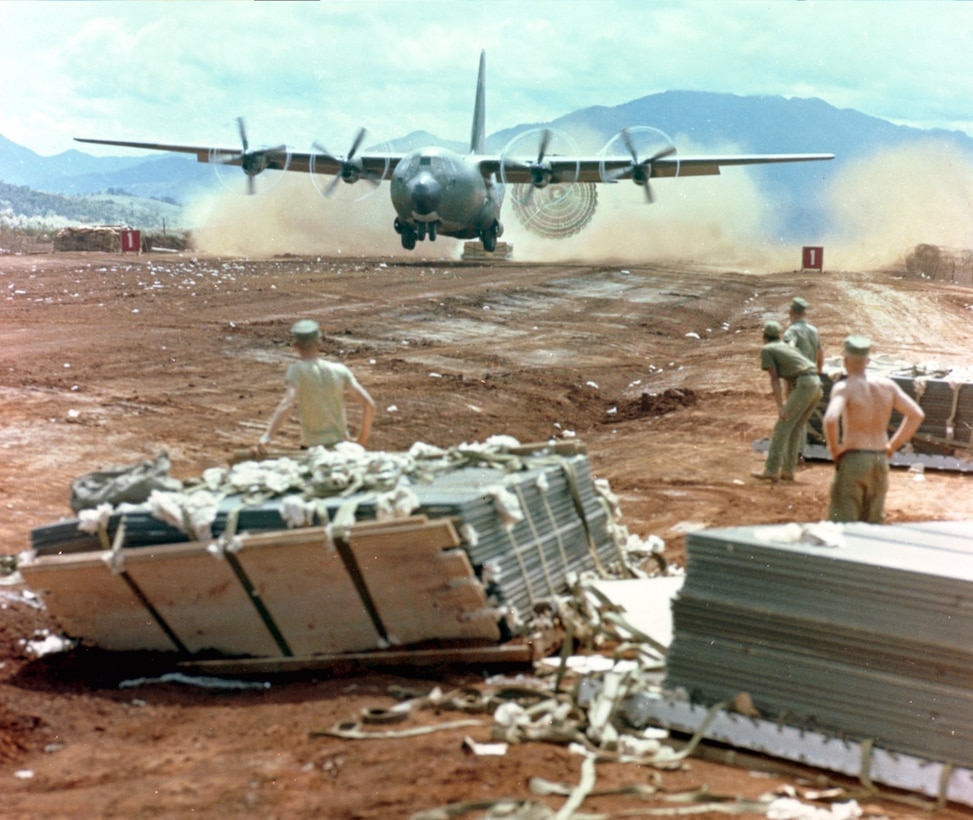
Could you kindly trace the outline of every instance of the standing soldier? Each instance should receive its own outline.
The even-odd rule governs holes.
[[[783,336],[784,341],[796,348],[807,358],[815,363],[819,376],[823,370],[823,349],[817,328],[806,321],[807,301],[801,297],[795,297],[791,303],[789,311],[789,319],[790,323]],[[802,452],[807,441],[807,424],[805,424],[801,439],[802,443],[801,448]]]
[[[356,441],[363,446],[367,443],[376,410],[375,402],[345,364],[326,360],[320,357],[321,333],[317,321],[303,320],[296,323],[291,329],[293,347],[299,359],[290,365],[285,376],[285,393],[254,449],[258,455],[265,455],[267,446],[283,422],[297,409],[301,426],[301,444],[304,448],[320,445],[330,447],[348,438],[345,404],[346,395],[359,404],[362,412],[362,418]]]
[[[823,349],[817,329],[806,321],[807,300],[796,296],[792,301],[789,311],[789,319],[790,323],[783,336],[784,341],[795,347],[807,358],[814,362],[819,373],[823,370]]]
[[[824,432],[830,454],[837,467],[830,487],[829,520],[837,522],[861,521],[879,524],[884,522],[884,502],[888,486],[888,458],[913,437],[925,417],[924,411],[892,379],[866,372],[872,342],[864,336],[852,335],[844,340],[844,360],[847,377],[833,386],[824,419]],[[888,430],[893,409],[902,415],[901,422],[890,440]]]
[[[805,425],[822,396],[822,388],[815,363],[781,339],[782,327],[777,321],[768,321],[764,327],[761,354],[761,368],[767,372],[778,411],[778,418],[775,424],[763,472],[753,474],[759,479],[772,482],[793,481],[797,464],[804,442]],[[784,382],[791,386],[785,398]]]

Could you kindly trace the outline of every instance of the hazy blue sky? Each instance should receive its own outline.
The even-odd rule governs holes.
[[[367,126],[371,143],[423,129],[448,139],[468,140],[478,54],[487,50],[488,133],[524,122],[542,122],[590,105],[615,105],[656,92],[679,89],[821,98],[837,107],[849,107],[902,124],[973,131],[973,3],[942,0],[694,0],[425,0],[282,2],[223,0],[0,2],[0,135],[46,155],[76,147],[74,136],[228,145],[234,143],[234,118],[245,115],[253,144],[286,144],[304,151],[315,139],[342,153],[359,126]]]

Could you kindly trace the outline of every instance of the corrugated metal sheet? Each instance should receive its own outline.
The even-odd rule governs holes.
[[[766,719],[861,741],[869,740],[884,749],[969,768],[973,761],[973,522],[939,522],[888,527],[850,523],[827,530],[840,542],[836,547],[790,540],[795,527],[747,527],[691,533],[687,540],[687,579],[673,606],[674,638],[667,661],[666,688],[685,691],[697,703],[714,704],[746,691]]]

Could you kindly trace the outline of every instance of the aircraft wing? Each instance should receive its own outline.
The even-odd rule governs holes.
[[[588,157],[550,156],[544,159],[544,165],[550,167],[552,181],[587,182],[599,183],[631,178],[636,167],[650,167],[652,178],[686,176],[718,175],[722,166],[733,166],[832,160],[834,154],[813,153],[809,154],[758,154],[691,156],[668,156],[645,162],[645,166],[636,166],[630,156]],[[532,179],[531,159],[516,163],[509,158],[485,157],[478,162],[485,177],[494,174],[501,176],[509,183],[530,183]]]
[[[242,166],[246,155],[262,157],[266,162],[265,169],[309,172],[313,161],[315,174],[335,175],[341,173],[342,165],[339,158],[320,153],[292,152],[281,146],[269,148],[257,148],[244,152],[239,148],[223,148],[207,146],[195,146],[84,138],[74,138],[79,142],[169,152],[194,154],[198,162]],[[392,171],[404,154],[377,154],[361,153],[356,158],[356,162],[360,161],[362,170],[379,178]]]

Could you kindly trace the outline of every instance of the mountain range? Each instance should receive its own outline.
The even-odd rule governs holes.
[[[973,139],[966,133],[918,129],[899,125],[849,109],[839,109],[819,99],[754,96],[688,91],[669,91],[640,98],[617,106],[583,108],[548,123],[523,124],[492,134],[487,141],[488,152],[499,152],[518,135],[535,128],[549,127],[573,134],[586,134],[588,144],[578,144],[583,153],[594,153],[625,126],[650,125],[670,136],[683,153],[789,153],[828,152],[836,155],[834,162],[752,167],[750,171],[763,189],[778,197],[788,210],[782,224],[808,229],[808,221],[822,218],[804,203],[813,203],[820,186],[844,168],[858,164],[882,150],[892,150],[921,143],[948,145],[968,156],[973,156]],[[78,196],[117,190],[138,197],[183,204],[198,193],[221,185],[212,167],[182,154],[162,154],[146,157],[96,157],[75,149],[45,157],[0,136],[0,182],[44,192]],[[417,131],[384,144],[394,151],[404,151],[432,143],[464,153],[469,146]],[[518,146],[518,153],[532,153],[526,140]],[[146,141],[160,135],[146,134]],[[112,134],[91,135],[112,138]]]

